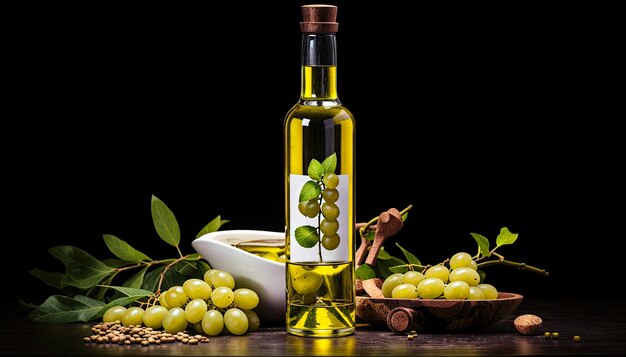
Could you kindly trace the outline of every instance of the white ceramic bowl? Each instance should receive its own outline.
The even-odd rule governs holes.
[[[253,230],[223,230],[205,234],[192,242],[193,248],[208,261],[212,268],[224,270],[230,273],[235,279],[236,284],[235,288],[244,287],[254,290],[259,296],[259,305],[254,310],[259,316],[261,323],[285,323],[286,303],[285,264],[263,258],[235,247],[225,242],[240,241],[246,241],[262,239],[280,239],[285,237],[284,232],[276,232]]]

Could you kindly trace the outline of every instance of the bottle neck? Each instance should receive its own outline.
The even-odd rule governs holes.
[[[317,34],[305,33],[302,37],[302,63],[301,86],[301,102],[311,105],[317,105],[340,104],[338,99],[336,82],[337,80],[336,69],[336,38],[334,34]]]

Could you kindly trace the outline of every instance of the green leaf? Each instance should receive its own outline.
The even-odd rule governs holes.
[[[180,263],[178,263],[169,269],[168,269],[164,276],[161,288],[161,291],[164,291],[170,288],[170,287],[180,285],[181,287],[187,278],[186,276],[180,274],[177,270]],[[156,291],[160,277],[160,275],[164,269],[164,265],[148,272],[145,276],[144,281],[141,288],[144,290]]]
[[[321,193],[321,188],[318,182],[314,181],[307,181],[303,186],[300,192],[299,198],[299,202],[308,201],[315,198],[318,198]]]
[[[370,241],[373,241],[375,238],[375,230],[369,230],[366,236],[366,239]]]
[[[312,159],[308,167],[308,168],[307,172],[310,178],[316,181],[319,181],[324,173],[325,173],[324,168],[321,163],[317,160],[316,159]]]
[[[408,263],[396,257],[391,257],[391,259],[385,260],[377,260],[376,266],[383,278],[387,278],[389,276],[394,273],[389,269],[392,267],[400,265],[405,265]]]
[[[295,229],[295,238],[299,245],[305,248],[311,248],[315,246],[319,241],[319,236],[316,228],[308,225],[299,227]]]
[[[119,259],[109,258],[111,259],[106,259],[102,261],[102,262],[108,266],[116,268],[125,266],[129,265],[133,265],[130,262]]]
[[[32,303],[27,302],[20,299],[18,299],[19,304],[27,311],[29,312],[34,310],[39,306]]]
[[[78,296],[73,299],[62,295],[53,295],[28,315],[31,320],[35,322],[63,323],[76,322],[86,322],[93,318],[102,307],[101,302],[95,303],[96,300]]]
[[[159,199],[154,195],[152,196],[151,209],[152,217],[155,228],[159,236],[167,243],[173,246],[178,246],[180,242],[180,231],[178,223],[172,211]]]
[[[137,262],[144,260],[147,261],[152,261],[149,257],[143,253],[137,250],[130,245],[124,241],[113,235],[105,234],[103,236],[105,243],[109,249],[115,256],[124,261]]]
[[[160,278],[160,273],[164,270],[165,266],[161,266],[150,271],[145,275],[144,280],[142,284],[141,289],[152,291],[156,291],[157,289],[158,282]],[[163,286],[161,290],[162,291],[164,291]]]
[[[394,273],[404,273],[408,271],[409,270],[407,265],[399,265],[397,266],[389,267],[389,270]]]
[[[199,272],[195,263],[191,262],[186,262],[186,264],[181,264],[179,269],[177,269],[177,272],[182,275],[192,278],[199,278]]]
[[[379,251],[377,258],[378,259],[387,260],[392,258],[392,256],[382,248]]]
[[[101,286],[116,290],[126,296],[151,296],[155,294],[151,291],[141,289],[125,287],[121,286],[101,285]]]
[[[60,273],[52,272],[48,272],[38,269],[33,269],[29,273],[42,280],[46,284],[53,287],[60,289],[62,288],[62,281],[65,277],[65,275]]]
[[[114,268],[109,267],[83,250],[72,246],[57,246],[49,249],[49,251],[53,256],[62,261],[66,268],[65,275],[67,276],[62,280],[62,285],[69,285],[85,289],[93,286],[100,282],[106,276],[114,272]]]
[[[145,266],[137,272],[128,278],[123,284],[124,287],[135,288],[141,288],[144,278],[145,274],[148,269],[148,266]]]
[[[512,244],[516,241],[518,237],[518,233],[511,233],[508,229],[507,227],[503,227],[500,232],[496,239],[496,244],[498,247],[504,245],[508,245]]]
[[[401,217],[403,222],[408,218],[408,213],[409,215],[408,211],[404,213]]]
[[[336,169],[337,162],[337,158],[336,153],[333,153],[333,154],[329,156],[324,160],[323,160],[322,164],[324,171],[324,173],[334,173]]]
[[[396,244],[401,250],[406,258],[408,262],[408,263],[416,265],[421,265],[421,263],[417,257],[410,252],[405,249],[396,242]]]
[[[205,273],[212,268],[211,267],[207,262],[206,262],[202,260],[199,260],[195,262],[200,273],[201,277],[204,277]]]
[[[92,306],[104,306],[105,304],[104,302],[86,296],[80,295],[76,295],[73,299],[79,302],[81,302],[87,305]]]
[[[371,279],[376,277],[376,273],[372,267],[366,264],[362,264],[364,265],[361,265],[355,270],[356,278],[363,280]]]
[[[221,220],[221,216],[219,215],[216,217],[211,221],[197,234],[196,238],[198,238],[205,234],[217,231],[221,228],[222,225],[229,222],[229,220]]]
[[[490,244],[487,238],[477,233],[470,233],[477,243],[482,256],[484,257],[488,257],[491,255],[490,250]]]

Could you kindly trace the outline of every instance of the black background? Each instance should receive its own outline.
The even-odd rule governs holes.
[[[476,252],[470,232],[482,233],[493,241],[502,226],[520,235],[515,245],[500,249],[507,258],[549,269],[549,278],[507,267],[488,267],[489,280],[500,289],[535,297],[591,297],[603,295],[621,258],[611,247],[622,238],[623,204],[621,138],[613,123],[619,116],[610,110],[618,96],[609,90],[615,78],[611,65],[618,45],[609,39],[613,22],[602,18],[610,9],[508,5],[451,5],[408,8],[404,2],[329,1],[339,5],[339,98],[355,114],[357,125],[357,221],[366,221],[391,207],[414,206],[402,232],[387,245],[395,254],[394,240],[415,253],[423,262],[436,263],[458,251]],[[300,6],[304,1],[249,4],[219,2],[205,7],[144,6],[30,7],[4,13],[15,22],[7,35],[7,75],[11,78],[2,133],[5,189],[4,255],[19,258],[4,275],[20,287],[19,299],[36,302],[55,291],[27,273],[32,268],[59,271],[63,268],[46,250],[55,245],[75,245],[102,259],[111,257],[100,236],[112,233],[154,257],[175,257],[176,251],[158,238],[151,222],[150,199],[153,194],[163,200],[177,216],[183,234],[181,251],[192,253],[190,242],[205,224],[219,214],[230,221],[223,229],[284,230],[283,142],[282,127],[285,114],[298,98],[300,87]],[[593,292],[581,285],[592,279]]]

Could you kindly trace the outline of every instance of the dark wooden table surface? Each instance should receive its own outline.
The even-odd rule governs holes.
[[[626,300],[525,300],[514,313],[494,325],[476,333],[434,334],[422,333],[411,341],[404,335],[395,335],[389,331],[360,326],[354,335],[340,338],[315,339],[289,336],[281,326],[265,327],[242,336],[226,336],[211,337],[209,343],[196,345],[172,344],[143,347],[138,345],[126,346],[83,343],[82,338],[89,335],[92,324],[43,324],[30,322],[19,308],[4,304],[0,311],[3,320],[0,326],[0,355],[26,355],[30,356],[51,355],[57,356],[72,355],[88,356],[105,355],[197,355],[210,356],[253,355],[257,356],[312,355],[328,356],[339,355],[447,356],[492,355],[502,356],[515,355],[626,355]],[[545,322],[540,334],[535,336],[522,336],[514,328],[512,320],[523,313],[531,313],[541,316]],[[561,339],[553,340],[543,338],[543,331],[558,331]],[[581,335],[582,341],[576,344],[571,338],[575,335]]]

